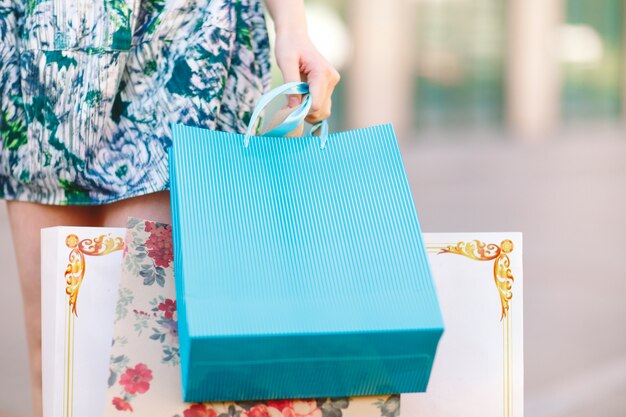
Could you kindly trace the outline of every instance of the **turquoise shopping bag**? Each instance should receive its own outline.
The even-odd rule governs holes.
[[[311,103],[306,83],[290,83],[262,97],[245,136],[179,125],[173,125],[173,145],[170,152],[171,193],[183,389],[185,401],[213,401],[355,396],[425,391],[443,324],[416,212],[393,129],[388,125],[330,134],[323,125],[321,136],[279,137],[295,128],[304,118]],[[285,122],[264,136],[250,136],[256,118],[268,101],[281,93],[304,93],[303,103]]]

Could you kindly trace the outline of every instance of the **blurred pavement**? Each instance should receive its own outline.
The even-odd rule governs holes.
[[[619,132],[601,132],[597,129],[577,133],[539,144],[527,144],[511,141],[463,140],[463,134],[442,144],[443,137],[407,151],[406,163],[423,230],[430,232],[520,231],[524,233],[525,325],[525,401],[527,417],[626,417],[626,302],[622,299],[626,288],[626,258],[623,245],[626,240],[626,144]]]
[[[604,131],[596,129],[572,134],[539,144],[530,144],[490,137],[469,139],[465,133],[429,138],[404,149],[405,160],[423,229],[427,232],[463,232],[520,231],[524,233],[526,417],[626,417],[626,303],[623,299],[626,292],[625,244],[626,238],[626,142],[619,131]],[[0,241],[1,281],[4,287],[0,295],[0,325],[5,335],[0,342],[0,417],[27,417],[28,404],[25,344],[19,313],[20,306],[16,274],[4,204],[0,203]]]

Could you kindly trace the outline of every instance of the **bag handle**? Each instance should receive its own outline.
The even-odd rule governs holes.
[[[264,133],[263,136],[284,136],[296,129],[304,120],[309,111],[312,104],[308,84],[303,82],[291,82],[282,85],[261,96],[254,110],[247,128],[244,139],[244,146],[247,147],[251,138],[253,129],[261,113],[273,99],[281,95],[292,94],[303,94],[304,96],[301,104],[292,112],[287,116],[283,122],[269,131]],[[327,142],[328,132],[328,127],[326,119],[314,125],[311,129],[311,133],[320,130],[321,144],[322,150]]]

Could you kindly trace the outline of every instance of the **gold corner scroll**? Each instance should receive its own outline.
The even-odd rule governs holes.
[[[77,300],[80,288],[84,279],[86,266],[85,259],[85,255],[92,256],[102,256],[124,249],[124,240],[120,237],[112,237],[108,235],[102,235],[92,239],[86,239],[80,240],[76,234],[71,234],[66,237],[65,243],[67,247],[72,249],[69,255],[69,262],[64,275],[66,282],[66,293],[69,298],[69,305],[72,309],[72,313],[77,317]]]
[[[514,248],[513,242],[507,238],[498,245],[491,243],[487,244],[478,240],[474,240],[469,242],[459,242],[455,245],[450,245],[440,250],[439,254],[446,253],[461,255],[474,260],[483,261],[494,261],[494,279],[501,303],[501,320],[507,317],[509,309],[509,304],[512,298],[512,288],[514,280],[510,267],[510,260],[508,254],[512,252]]]

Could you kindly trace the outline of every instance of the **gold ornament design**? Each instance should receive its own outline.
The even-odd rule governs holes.
[[[86,239],[80,240],[76,234],[71,234],[66,237],[65,242],[67,247],[72,249],[69,255],[69,262],[64,275],[66,282],[66,293],[69,297],[69,305],[72,309],[72,313],[77,317],[77,300],[80,288],[84,279],[86,266],[85,261],[85,255],[90,256],[103,256],[124,248],[124,240],[120,237],[114,238],[108,235],[104,235],[91,239]]]
[[[510,267],[510,260],[508,254],[512,252],[514,248],[513,242],[507,239],[502,241],[499,246],[493,243],[487,244],[478,240],[467,242],[458,242],[455,246],[451,245],[441,249],[439,253],[448,253],[460,255],[472,259],[480,261],[494,261],[494,279],[501,303],[502,311],[501,320],[507,317],[510,302],[512,298],[512,287],[514,280]]]
[[[459,242],[455,244],[445,244],[431,245],[429,249],[439,254],[450,253],[459,255],[479,261],[494,261],[493,271],[494,279],[501,303],[502,309],[501,317],[503,341],[503,417],[513,417],[513,385],[512,372],[513,368],[512,333],[511,322],[512,312],[510,304],[513,295],[512,290],[514,278],[510,268],[510,261],[509,254],[515,249],[512,240],[505,239],[499,245],[493,244],[487,244],[478,240],[467,242]]]

